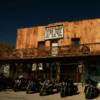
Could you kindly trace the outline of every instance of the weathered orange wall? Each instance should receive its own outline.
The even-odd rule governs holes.
[[[33,27],[29,28],[21,28],[17,30],[17,38],[16,45],[16,49],[20,49],[31,48],[36,48],[37,46],[38,32],[38,27]]]
[[[97,19],[90,19],[78,21],[68,22],[63,22],[55,23],[47,25],[48,26],[50,26],[60,24],[58,25],[63,24],[64,30],[64,38],[59,40],[58,43],[59,41],[59,46],[64,45],[70,45],[71,41],[71,38],[77,37],[80,38],[82,44],[85,43],[95,43],[100,42],[100,20],[99,18]],[[33,26],[35,27],[27,28],[21,28],[17,30],[16,49],[29,48],[36,48],[38,45],[38,41],[45,41],[44,37],[45,33],[45,27],[47,26]],[[50,46],[50,41],[46,41],[45,44],[46,47]]]

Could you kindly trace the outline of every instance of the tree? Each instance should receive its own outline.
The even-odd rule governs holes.
[[[10,44],[12,43],[0,42],[0,57],[5,57],[3,58],[8,57],[9,57],[13,51],[14,49],[14,45]]]

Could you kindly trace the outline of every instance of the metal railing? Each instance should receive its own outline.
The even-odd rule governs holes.
[[[34,48],[20,49],[16,49],[15,51],[15,49],[8,52],[9,51],[4,51],[0,52],[0,57],[3,58],[30,58],[34,57],[33,58],[37,57],[41,57],[56,56],[62,56],[73,55],[77,55],[84,54],[82,55],[87,54],[100,54],[100,43],[89,43],[87,44],[82,44],[75,46],[75,45],[59,46],[51,48],[50,47],[48,48]]]

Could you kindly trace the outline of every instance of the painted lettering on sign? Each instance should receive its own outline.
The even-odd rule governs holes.
[[[46,27],[45,32],[45,40],[50,39],[54,39],[63,38],[63,25],[60,25],[56,26]]]

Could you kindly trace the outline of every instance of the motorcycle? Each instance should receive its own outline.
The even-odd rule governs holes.
[[[42,83],[41,83],[40,96],[43,96],[48,95],[52,93],[53,86],[51,82],[49,81],[51,80],[46,80]]]
[[[13,89],[16,93],[16,91],[20,91],[23,90],[21,91],[26,90],[27,82],[27,80],[23,78],[16,78],[14,84]]]
[[[75,86],[72,80],[66,80],[68,81],[63,81],[61,84],[60,95],[61,97],[70,96],[71,96],[78,93],[78,88],[76,84]]]
[[[100,92],[98,88],[97,89],[97,84],[99,84],[95,81],[90,79],[88,79],[86,83],[85,89],[84,90],[85,94],[85,98],[88,99],[92,99],[98,97],[98,96]]]
[[[38,92],[39,90],[39,86],[37,85],[39,85],[37,81],[35,80],[29,80],[27,85],[26,92],[27,94],[34,93]]]
[[[0,91],[7,89],[8,89],[12,88],[13,84],[13,80],[10,78],[3,75],[5,74],[0,74]]]

